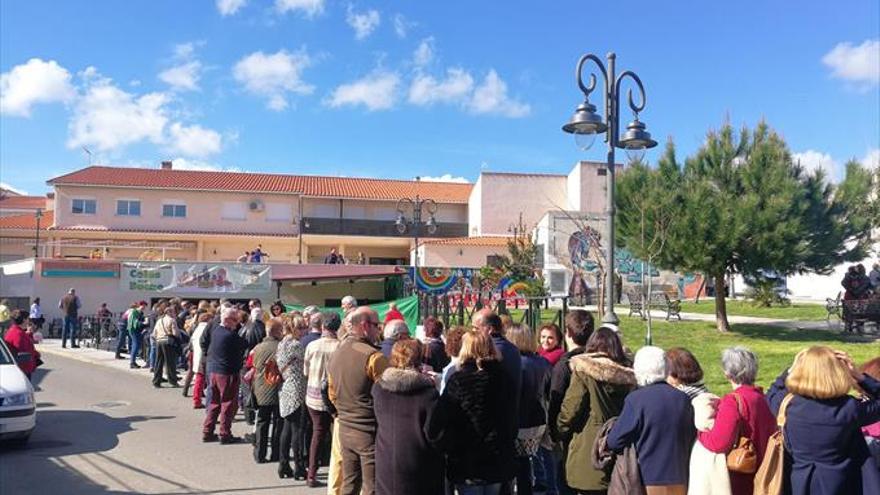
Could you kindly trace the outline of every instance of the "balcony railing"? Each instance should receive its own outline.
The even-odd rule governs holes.
[[[368,236],[383,237],[412,237],[411,227],[403,234],[399,233],[393,220],[375,220],[304,217],[302,230],[303,234]],[[468,223],[439,222],[435,233],[428,235],[423,225],[421,229],[421,236],[428,237],[444,238],[451,237],[465,237],[468,233]]]

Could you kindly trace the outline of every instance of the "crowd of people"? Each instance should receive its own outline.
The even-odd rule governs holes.
[[[258,299],[241,306],[225,301],[191,303],[173,298],[150,307],[139,300],[122,316],[129,338],[116,355],[129,351],[132,368],[151,368],[154,387],[181,387],[185,397],[192,388],[192,408],[206,410],[201,432],[203,442],[252,443],[254,463],[277,462],[279,477],[305,481],[308,487],[327,487],[328,494],[633,494],[752,494],[758,469],[781,425],[788,465],[784,477],[786,492],[802,495],[880,493],[880,356],[858,367],[847,354],[819,345],[802,350],[766,391],[756,386],[758,356],[742,346],[723,350],[719,364],[732,390],[721,398],[705,388],[702,365],[688,349],[644,346],[633,355],[623,344],[616,325],[596,327],[590,312],[570,310],[561,329],[550,323],[535,330],[485,309],[473,315],[471,326],[446,328],[436,317],[425,318],[420,339],[392,305],[383,317],[346,295],[341,313],[312,307],[291,312],[278,300],[265,315]],[[27,314],[16,310],[6,343],[20,352],[36,352],[18,328]],[[241,409],[249,431],[233,436],[233,419]],[[317,479],[318,468],[330,466],[326,481]],[[177,372],[186,370],[182,386]]]
[[[872,268],[871,272],[867,273],[865,266],[862,264],[858,264],[849,266],[845,275],[840,284],[844,289],[844,300],[862,300],[867,299],[874,295],[880,296],[880,263],[875,263]]]
[[[367,264],[367,260],[363,252],[358,251],[356,258],[352,261],[348,260],[342,253],[338,252],[334,246],[325,257],[323,261],[324,264],[349,264],[349,263],[361,265]]]

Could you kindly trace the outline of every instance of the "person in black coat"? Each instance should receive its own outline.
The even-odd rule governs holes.
[[[441,338],[443,331],[443,324],[436,317],[429,317],[424,320],[425,344],[425,350],[424,363],[430,366],[435,373],[442,373],[443,369],[450,363],[450,357],[446,354],[445,345]]]
[[[787,408],[784,436],[786,454],[791,458],[790,476],[786,484],[792,495],[880,494],[880,470],[871,455],[859,428],[880,421],[880,382],[856,370],[848,354],[822,346],[814,346],[798,354],[791,369],[782,373],[767,392],[772,413],[777,414],[784,399],[791,394]],[[865,393],[867,400],[861,401],[848,394],[856,383]]]
[[[460,493],[480,492],[497,490],[514,477],[514,438],[508,433],[516,429],[516,424],[508,424],[513,416],[508,412],[516,389],[500,363],[500,356],[489,336],[481,332],[469,332],[464,335],[460,354],[461,364],[456,372],[450,378],[426,426],[426,434],[431,443],[447,455],[447,475]]]
[[[441,454],[430,445],[424,432],[424,428],[438,398],[435,383],[430,377],[420,372],[419,368],[423,357],[423,346],[418,340],[408,339],[394,343],[389,366],[372,388],[373,404],[377,422],[375,455],[376,461],[376,495],[416,494],[437,495],[443,494],[443,460]]]
[[[635,445],[642,483],[647,487],[663,487],[665,493],[682,494],[687,492],[690,453],[696,437],[693,408],[687,395],[666,383],[666,366],[663,349],[651,346],[640,348],[635,357],[633,369],[640,388],[627,395],[619,418],[608,434],[607,441],[608,448],[618,452],[629,446]]]

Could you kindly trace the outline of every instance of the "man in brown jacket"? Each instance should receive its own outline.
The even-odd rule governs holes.
[[[334,353],[328,366],[329,397],[338,411],[339,433],[342,455],[343,495],[373,495],[375,482],[375,440],[377,421],[374,413],[371,391],[374,383],[388,366],[388,361],[375,345],[379,332],[379,314],[367,307],[360,307],[350,315],[351,326],[348,337],[342,342]]]

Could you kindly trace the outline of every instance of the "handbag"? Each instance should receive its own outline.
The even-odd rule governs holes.
[[[780,406],[777,418],[778,430],[769,437],[764,457],[755,475],[753,495],[779,495],[783,494],[785,457],[784,446],[784,427],[786,420],[786,410],[793,397],[789,392],[783,400]]]
[[[741,397],[735,393],[732,393],[737,403],[738,419],[738,427],[739,433],[732,449],[726,456],[728,470],[732,472],[748,474],[752,474],[756,472],[757,468],[757,453],[754,445],[749,437],[743,435],[743,424],[745,420],[744,408]]]
[[[277,386],[282,380],[282,375],[274,358],[270,358],[264,363],[263,375],[263,379],[268,386],[273,387]]]

